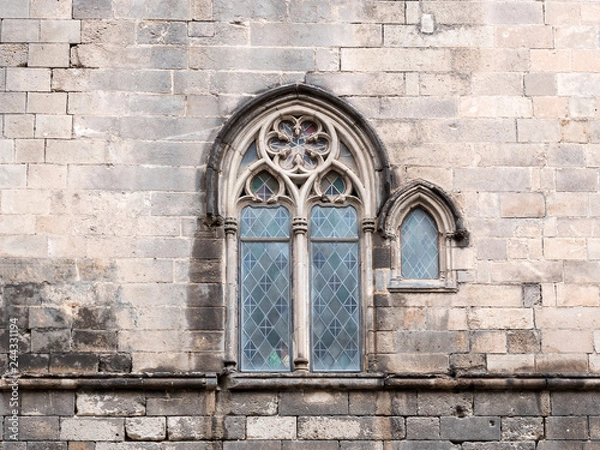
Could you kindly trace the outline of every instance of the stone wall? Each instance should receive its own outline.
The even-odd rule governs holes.
[[[22,443],[0,444],[5,450],[47,450],[188,449],[379,449],[590,450],[600,447],[599,392],[552,391],[540,386],[526,392],[463,389],[453,393],[417,388],[391,391],[382,385],[365,392],[337,387],[329,393],[301,387],[240,393],[221,383],[219,391],[132,387],[130,391],[80,387],[80,379],[127,380],[129,376],[203,376],[222,372],[227,324],[224,297],[224,229],[205,224],[205,168],[210,147],[228,119],[253,97],[282,84],[307,83],[327,90],[355,108],[381,139],[389,158],[396,190],[419,178],[440,187],[456,205],[470,234],[469,245],[451,250],[459,291],[439,293],[394,292],[389,289],[390,243],[377,234],[374,244],[373,322],[364,325],[375,347],[369,371],[445,380],[463,377],[526,377],[531,380],[571,379],[571,389],[600,373],[600,4],[593,0],[97,0],[0,0],[0,362],[1,372],[10,375],[15,358],[23,381],[20,404]],[[6,429],[11,413],[3,403],[0,416]],[[12,328],[18,334],[18,352],[11,346]],[[9,393],[9,379],[0,384]],[[66,385],[51,384],[64,377]]]
[[[461,390],[455,391],[420,389],[416,390],[323,390],[303,389],[291,391],[163,390],[102,390],[86,388],[78,390],[23,391],[19,428],[22,442],[0,444],[6,450],[44,449],[53,450],[186,450],[192,448],[206,450],[283,450],[294,449],[329,450],[473,450],[477,449],[494,450],[592,450],[600,447],[600,397],[598,392],[533,390],[511,391],[483,390]]]

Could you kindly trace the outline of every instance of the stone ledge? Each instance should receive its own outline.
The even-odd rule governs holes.
[[[124,375],[92,376],[88,377],[68,376],[44,377],[18,377],[18,385],[20,389],[29,390],[73,390],[90,388],[99,389],[132,389],[155,390],[187,389],[216,390],[219,384],[216,373],[207,373],[205,374],[180,374],[176,376],[134,375],[128,374]],[[0,391],[12,389],[14,378],[7,377],[0,380]]]
[[[18,377],[18,385],[20,389],[29,390],[125,389],[160,390],[186,389],[191,390],[230,390],[234,391],[261,390],[321,389],[346,391],[365,390],[483,390],[522,391],[527,390],[570,391],[600,391],[600,375],[578,374],[567,375],[557,374],[521,374],[517,376],[505,376],[496,374],[472,376],[461,375],[456,377],[442,376],[433,376],[429,377],[400,374],[365,373],[341,374],[287,373],[278,374],[266,373],[235,373],[219,376],[215,373],[178,374],[174,376],[149,374],[93,376]],[[0,380],[0,391],[13,389],[13,378],[5,377]]]

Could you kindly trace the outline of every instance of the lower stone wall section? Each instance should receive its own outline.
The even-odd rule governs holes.
[[[329,450],[600,450],[600,391],[446,391],[426,390],[328,391],[315,389],[277,391],[185,390],[151,391],[97,390],[23,390],[20,396],[18,441],[13,439],[8,392],[2,392],[3,441],[0,450]]]

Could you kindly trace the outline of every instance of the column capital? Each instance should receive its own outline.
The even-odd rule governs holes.
[[[307,218],[303,217],[294,217],[292,220],[292,230],[294,234],[306,234],[308,230],[308,222]]]

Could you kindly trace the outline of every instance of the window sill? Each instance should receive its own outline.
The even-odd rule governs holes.
[[[395,279],[391,279],[387,287],[389,292],[411,292],[415,293],[424,292],[457,292],[458,288],[454,280],[418,280],[414,279],[410,280]]]
[[[230,373],[227,377],[225,381],[226,388],[232,390],[250,390],[273,389],[282,390],[293,389],[316,388],[334,390],[338,389],[349,390],[366,390],[381,389],[385,384],[385,374],[377,373],[323,373],[293,372],[291,373]]]

